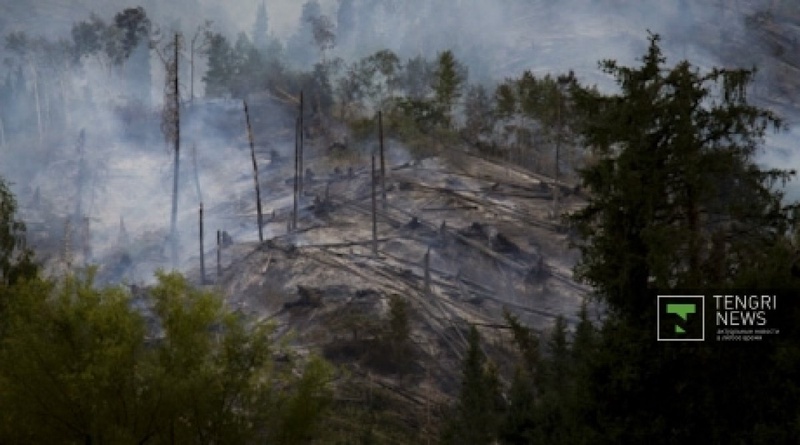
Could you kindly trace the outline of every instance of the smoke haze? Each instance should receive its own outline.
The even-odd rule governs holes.
[[[574,70],[579,81],[610,91],[615,85],[596,68],[599,59],[615,59],[624,65],[634,63],[647,47],[646,31],[662,34],[668,65],[685,58],[703,70],[713,66],[738,67],[763,66],[754,95],[762,103],[775,107],[791,122],[799,121],[794,101],[776,94],[777,71],[768,66],[772,57],[745,24],[745,18],[770,5],[767,0],[738,2],[586,0],[536,1],[511,0],[407,1],[354,0],[350,14],[341,11],[339,0],[319,1],[320,10],[336,24],[336,42],[329,55],[349,63],[382,49],[393,49],[403,60],[420,55],[430,58],[448,48],[468,67],[469,82],[491,85],[530,69],[536,75]],[[146,250],[152,243],[152,264],[158,264],[169,225],[173,157],[159,130],[165,83],[164,63],[153,50],[136,66],[118,69],[99,56],[86,56],[78,66],[66,59],[58,64],[17,54],[4,44],[0,56],[4,61],[0,77],[13,87],[2,108],[3,135],[0,174],[10,179],[20,203],[32,220],[58,225],[74,214],[77,198],[90,225],[94,259],[113,256],[119,244],[122,223],[131,240],[126,249]],[[196,147],[199,183],[208,214],[205,245],[211,249],[215,230],[227,230],[238,240],[255,240],[257,235],[252,198],[252,179],[241,102],[220,99],[188,118],[183,125],[179,227],[184,265],[196,260],[197,211],[201,196],[196,192],[192,146]],[[23,31],[30,39],[68,40],[74,23],[88,20],[92,12],[108,24],[123,8],[142,6],[161,39],[156,45],[165,55],[170,34],[181,31],[187,45],[198,26],[212,19],[211,29],[235,43],[238,33],[251,34],[260,1],[219,2],[208,0],[113,2],[41,0],[36,1],[2,0],[0,7],[0,35]],[[269,32],[286,46],[300,28],[303,2],[291,0],[267,0]],[[799,163],[797,130],[769,137],[768,149],[760,159],[765,165],[791,168]],[[287,134],[265,141],[267,130],[261,130],[259,163],[269,165],[264,153],[271,149],[289,158],[293,142]],[[263,115],[258,125],[279,133],[280,125],[266,121],[292,122],[284,108]],[[193,91],[200,101],[204,94],[205,57],[198,56]],[[285,203],[288,195],[266,190],[265,214]],[[124,262],[114,279],[146,280],[150,270],[125,270]],[[186,101],[190,94],[186,59],[181,60],[181,96]],[[134,83],[124,69],[142,69],[145,74]],[[800,198],[800,189],[795,182],[788,187],[791,199]],[[283,230],[268,225],[268,235]],[[79,149],[81,129],[86,137]],[[290,65],[295,54],[285,54]]]

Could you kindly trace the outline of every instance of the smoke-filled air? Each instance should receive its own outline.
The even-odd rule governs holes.
[[[800,437],[797,378],[796,326],[759,351],[691,344],[683,349],[656,342],[655,289],[794,289],[800,272],[796,167],[800,164],[800,3],[787,0],[37,0],[0,0],[0,364],[0,381],[0,443],[116,443],[333,443],[564,444],[671,443],[797,443]],[[716,385],[728,364],[738,370],[733,392],[759,392],[738,399]],[[40,353],[63,339],[64,352],[86,341],[86,353]],[[111,352],[90,352],[117,337],[128,342]],[[764,378],[749,366],[759,359],[773,372]],[[683,312],[679,332],[688,335],[693,312]],[[63,356],[85,360],[55,373]],[[27,398],[26,388],[46,388],[49,395]],[[98,399],[119,392],[125,406]],[[5,416],[3,403],[15,403],[20,414]]]
[[[514,118],[497,119],[497,88],[527,73],[539,81],[572,72],[579,82],[610,91],[615,85],[596,65],[601,58],[632,64],[645,50],[647,31],[663,36],[665,56],[671,61],[687,59],[703,70],[717,65],[760,68],[751,96],[780,110],[791,123],[795,111],[784,93],[795,88],[790,77],[795,37],[778,35],[764,10],[773,2],[741,1],[728,5],[703,2],[537,1],[380,2],[355,0],[294,2],[288,1],[218,3],[199,1],[136,4],[79,2],[68,7],[57,2],[4,2],[0,26],[4,38],[0,116],[1,172],[11,183],[28,221],[32,244],[42,248],[42,257],[77,263],[102,262],[109,280],[145,281],[170,253],[174,157],[174,95],[170,71],[175,63],[175,34],[178,38],[178,101],[182,111],[177,208],[178,265],[182,270],[196,263],[197,215],[201,200],[206,207],[208,233],[223,230],[240,241],[258,238],[240,203],[250,200],[249,157],[242,99],[251,98],[259,113],[255,119],[256,149],[263,162],[270,151],[291,158],[294,105],[301,89],[306,88],[308,131],[320,133],[327,144],[361,145],[348,127],[384,108],[420,114],[426,99],[443,94],[453,95],[447,118],[474,144],[489,145],[509,156],[532,156],[514,152],[507,130]],[[792,136],[770,135],[771,152],[760,155],[766,165],[785,165],[796,157],[790,144]],[[439,56],[447,52],[460,85],[451,93],[436,90],[433,84]],[[264,206],[279,213],[291,202],[278,197]],[[406,156],[406,146],[399,140],[392,156]],[[486,117],[494,122],[471,122]]]

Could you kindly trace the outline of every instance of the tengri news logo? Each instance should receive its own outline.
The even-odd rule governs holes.
[[[657,313],[658,341],[704,341],[705,335],[704,297],[700,295],[688,296],[667,296],[659,295],[657,299],[658,309]]]

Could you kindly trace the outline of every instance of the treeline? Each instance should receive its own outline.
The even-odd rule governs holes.
[[[487,155],[500,157],[541,173],[555,175],[556,150],[561,152],[559,171],[571,173],[583,161],[575,131],[576,119],[570,92],[579,84],[573,73],[557,76],[536,77],[529,71],[494,86],[469,83],[469,69],[449,50],[443,50],[434,60],[419,56],[404,60],[391,50],[381,50],[351,63],[336,59],[316,63],[312,72],[293,72],[288,63],[281,63],[277,42],[271,51],[259,51],[243,33],[232,46],[222,34],[211,34],[209,49],[209,68],[204,78],[207,96],[244,97],[247,93],[267,90],[275,97],[285,98],[302,89],[310,100],[310,120],[320,126],[330,126],[332,121],[347,123],[352,142],[369,138],[376,125],[377,112],[382,110],[388,133],[414,149],[449,141],[449,145],[469,145]]]
[[[321,126],[330,126],[332,119],[348,124],[354,141],[368,137],[375,125],[377,112],[382,110],[390,136],[400,139],[412,148],[439,144],[443,140],[456,144],[469,144],[488,155],[499,156],[542,173],[555,174],[556,149],[563,149],[560,170],[570,172],[581,163],[581,158],[574,129],[576,120],[569,92],[578,84],[574,74],[538,77],[527,71],[517,78],[510,78],[497,85],[470,83],[468,66],[458,59],[452,50],[443,50],[432,60],[421,55],[404,60],[392,50],[383,49],[349,63],[337,57],[326,58],[325,41],[319,42],[319,57],[309,72],[298,71],[282,51],[280,42],[273,39],[266,48],[261,48],[241,32],[233,45],[222,33],[210,33],[208,51],[208,70],[203,78],[208,97],[244,97],[251,92],[268,91],[274,97],[287,99],[302,89],[310,99],[310,120]],[[308,23],[326,22],[318,17]]]
[[[116,14],[107,22],[95,15],[74,25],[69,36],[53,41],[19,31],[5,35],[6,71],[0,82],[0,127],[5,145],[16,140],[22,145],[38,142],[37,146],[47,146],[56,141],[63,141],[64,134],[74,132],[92,118],[100,103],[118,112],[122,121],[130,121],[131,116],[141,120],[149,113],[151,80],[151,45],[155,47],[159,42],[154,33],[154,27],[143,8],[128,8]],[[130,110],[136,110],[136,116],[131,115]]]
[[[291,103],[302,89],[308,99],[308,122],[324,134],[340,122],[349,125],[351,142],[357,142],[374,128],[376,112],[383,111],[388,135],[404,142],[412,149],[423,150],[436,146],[468,143],[488,155],[498,156],[543,173],[572,172],[582,161],[574,131],[575,121],[570,91],[578,83],[573,75],[536,77],[529,71],[496,85],[484,79],[471,82],[468,66],[475,66],[475,61],[460,60],[455,50],[443,49],[429,57],[419,53],[406,59],[389,49],[378,50],[356,60],[344,60],[338,48],[368,25],[362,15],[386,8],[373,3],[347,12],[354,2],[341,2],[335,20],[323,14],[318,3],[312,0],[304,4],[297,30],[285,42],[270,33],[268,10],[263,3],[258,9],[252,31],[229,38],[209,21],[186,33],[154,24],[141,7],[121,11],[108,21],[95,15],[74,24],[69,37],[54,42],[20,32],[5,35],[5,49],[12,55],[0,91],[0,128],[4,139],[30,138],[35,127],[41,145],[47,135],[57,139],[83,125],[86,116],[98,111],[97,105],[114,109],[126,137],[141,139],[154,132],[158,113],[151,102],[154,73],[169,66],[175,33],[180,33],[181,101],[190,102],[200,95],[202,81],[206,98],[232,97],[242,99],[253,93],[269,92],[271,96]],[[151,64],[151,60],[160,60],[160,66]]]

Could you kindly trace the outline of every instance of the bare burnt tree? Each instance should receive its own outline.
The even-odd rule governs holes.
[[[300,117],[298,116],[295,123],[295,164],[294,179],[293,202],[293,206],[291,226],[290,225],[291,230],[296,230],[297,226],[298,201],[299,185],[299,159]]]
[[[427,297],[429,296],[431,291],[431,285],[430,262],[430,246],[426,252],[424,256],[424,289]]]
[[[380,110],[378,113],[379,141],[380,155],[380,177],[381,185],[382,201],[383,209],[386,210],[387,206],[387,201],[385,179],[385,167],[384,144],[384,139],[382,117],[382,113]]]
[[[177,268],[178,258],[178,246],[177,223],[179,171],[180,135],[180,99],[178,71],[180,44],[180,34],[176,33],[173,45],[174,55],[172,61],[166,61],[166,76],[165,99],[162,117],[162,123],[161,127],[167,143],[172,142],[174,146],[174,163],[173,186],[171,220],[170,229],[171,260],[173,268]]]
[[[202,202],[203,200],[202,192],[200,184],[199,173],[197,147],[196,143],[192,143],[192,157],[194,176],[194,180],[196,192],[198,198],[198,202]]]
[[[301,89],[300,93],[299,114],[299,165],[298,169],[299,187],[299,196],[302,197],[303,191],[304,173],[303,166],[304,138],[304,99],[303,92]]]
[[[0,148],[5,148],[7,144],[6,145],[5,127],[3,121],[2,116],[0,116]]]
[[[571,70],[567,75],[558,75],[555,93],[556,95],[556,133],[555,150],[554,179],[555,185],[553,193],[553,217],[558,219],[560,211],[559,205],[560,189],[560,166],[561,148],[563,137],[564,124],[563,120],[565,93],[565,89],[571,84],[575,82],[574,74]]]
[[[371,183],[372,211],[372,247],[373,255],[376,256],[378,255],[377,246],[377,219],[376,214],[377,210],[376,205],[376,165],[375,154],[373,153],[371,157]]]
[[[76,207],[74,217],[79,221],[82,217],[83,211],[82,207],[83,195],[83,191],[87,169],[84,153],[85,143],[85,130],[81,128],[76,145],[76,149],[78,160],[78,169],[76,179]]]
[[[199,209],[199,242],[200,258],[200,262],[201,284],[206,284],[205,266],[204,255],[204,243],[203,245],[204,237],[203,205],[201,201]]]
[[[247,102],[243,101],[244,110],[246,121],[246,126],[251,153],[255,187],[256,198],[257,220],[258,225],[259,241],[263,243],[263,221],[260,191],[260,186],[258,176],[258,169],[255,152],[253,131],[252,130]]]
[[[216,249],[217,271],[217,283],[221,280],[222,271],[221,264],[221,231],[217,229],[216,236]]]

